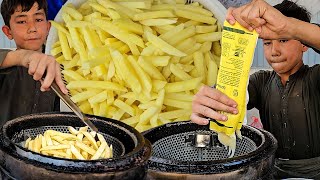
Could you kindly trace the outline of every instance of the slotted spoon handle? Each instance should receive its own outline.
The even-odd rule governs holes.
[[[81,119],[91,130],[98,132],[98,130],[95,126],[81,111],[78,107],[70,98],[70,97],[62,92],[56,83],[57,82],[52,82],[51,87],[51,88],[65,104]]]

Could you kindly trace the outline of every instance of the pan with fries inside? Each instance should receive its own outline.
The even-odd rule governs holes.
[[[0,161],[2,173],[13,179],[35,179],[39,178],[44,179],[75,179],[143,179],[146,173],[146,163],[151,154],[151,145],[140,133],[130,126],[115,120],[92,116],[88,116],[95,126],[99,129],[99,133],[91,132],[83,128],[84,124],[76,116],[71,113],[45,113],[20,117],[6,123],[3,127],[0,134]],[[71,149],[71,154],[70,158],[64,156],[70,155],[69,151],[64,149],[68,144],[75,149]],[[37,141],[41,144],[42,139],[46,145],[37,149]],[[82,158],[78,158],[74,150],[77,150]],[[76,134],[85,134],[79,139]],[[52,144],[47,142],[50,135]],[[103,154],[107,152],[109,146],[109,153]],[[87,149],[82,147],[86,145]],[[70,143],[74,140],[74,143]],[[98,151],[101,151],[100,155]]]

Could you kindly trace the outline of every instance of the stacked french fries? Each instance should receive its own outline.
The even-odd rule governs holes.
[[[52,130],[46,130],[43,135],[41,134],[38,135],[33,139],[29,137],[25,142],[24,147],[32,151],[46,155],[51,156],[62,158],[82,160],[94,160],[108,158],[113,158],[113,149],[112,145],[109,146],[104,137],[100,134],[94,131],[88,132],[88,126],[82,127],[77,130],[70,126],[69,125],[68,129],[71,133],[63,133],[58,131]],[[95,140],[97,137],[98,141]]]
[[[51,53],[64,68],[62,72],[73,100],[84,113],[116,119],[135,127],[140,132],[169,122],[189,120],[191,113],[191,106],[193,97],[203,83],[210,86],[215,84],[219,65],[221,50],[220,44],[221,34],[221,28],[213,14],[197,2],[186,4],[184,0],[87,0],[79,8],[75,8],[73,4],[67,4],[63,6],[61,15],[63,22],[52,22],[53,27],[57,29],[59,40],[52,45]]]

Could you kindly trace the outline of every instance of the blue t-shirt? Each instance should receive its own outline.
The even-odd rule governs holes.
[[[67,0],[47,0],[48,6],[48,19],[50,20],[54,20],[55,17],[57,13],[58,13],[62,6],[66,1]]]

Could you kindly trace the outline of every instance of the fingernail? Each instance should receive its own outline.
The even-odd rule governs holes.
[[[261,33],[261,28],[257,28],[255,29],[257,33]]]
[[[238,112],[236,109],[234,112],[233,110],[233,114],[237,114]]]
[[[233,105],[231,106],[235,108],[238,106],[235,104]]]
[[[253,31],[253,28],[251,27],[248,28],[249,31]]]
[[[228,117],[224,116],[223,115],[222,120],[226,121],[228,119],[226,118]]]
[[[209,121],[207,120],[203,120],[203,124],[205,125],[209,123]]]
[[[45,90],[42,86],[40,89],[43,93]]]

